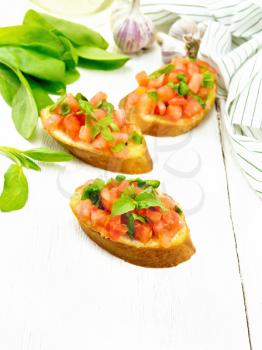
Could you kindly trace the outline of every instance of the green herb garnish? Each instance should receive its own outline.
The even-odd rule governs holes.
[[[177,74],[177,77],[180,81],[187,82],[186,79],[185,74],[181,73]]]
[[[105,182],[104,181],[100,179],[96,179],[93,183],[89,185],[84,189],[82,194],[81,199],[82,200],[90,199],[93,204],[97,206],[99,206],[100,202],[100,193],[104,186],[105,186]]]
[[[178,90],[178,94],[183,96],[188,94],[189,89],[187,83],[183,82],[182,80],[179,84]]]
[[[150,75],[149,76],[150,79],[155,79],[160,77],[161,75],[170,73],[174,68],[174,65],[172,64],[168,64],[168,65],[161,69],[156,71]]]
[[[206,105],[204,100],[197,95],[193,94],[190,94],[190,96],[191,96],[204,108],[205,108],[205,104]]]
[[[158,92],[155,90],[150,90],[152,91],[148,91],[148,95],[156,102],[158,101],[159,97],[158,96]]]
[[[117,144],[111,148],[112,152],[117,153],[118,153],[124,150],[126,146],[127,145],[123,142],[121,142]]]
[[[107,141],[111,142],[114,141],[114,138],[111,131],[108,127],[103,127],[101,132],[101,136]]]
[[[145,221],[147,220],[143,217],[134,213],[126,213],[124,216],[125,221],[126,219],[126,223],[128,230],[128,234],[131,239],[134,239],[135,228],[134,226],[135,220],[137,220],[143,223],[147,222]]]
[[[183,213],[182,209],[180,207],[176,206],[175,207],[175,211],[180,215],[184,214]]]
[[[115,181],[121,182],[125,180],[126,178],[126,176],[122,175],[117,175],[115,179],[117,180]]]
[[[64,101],[61,105],[61,113],[63,116],[68,115],[71,111],[71,110],[67,103],[65,102]]]
[[[143,140],[143,136],[139,133],[136,131],[135,131],[131,134],[130,139],[136,144],[142,144]]]
[[[203,73],[203,77],[202,86],[205,87],[212,88],[214,85],[214,78],[213,74],[207,71]]]

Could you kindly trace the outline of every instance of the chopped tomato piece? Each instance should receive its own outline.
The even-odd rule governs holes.
[[[197,93],[199,90],[201,86],[203,78],[202,74],[196,73],[191,77],[191,78],[188,85],[189,88],[193,93]]]
[[[130,186],[130,185],[129,181],[125,180],[121,182],[118,187],[118,190],[120,194],[128,187]]]
[[[94,107],[98,107],[97,106],[100,102],[105,100],[107,99],[107,95],[103,92],[98,92],[96,95],[91,98],[90,102]]]
[[[119,109],[121,110],[114,111],[113,116],[113,118],[119,128],[121,128],[125,125],[126,121],[126,115],[124,110],[123,109]]]
[[[108,149],[109,146],[107,141],[100,135],[98,135],[92,143],[94,148],[99,149]]]
[[[72,139],[76,139],[78,137],[81,125],[79,121],[76,116],[72,115],[68,115],[63,118],[63,126],[64,130]]]
[[[184,109],[184,115],[187,117],[191,117],[202,111],[202,106],[194,99],[190,96],[188,96],[188,102]]]
[[[178,213],[177,213],[173,210],[169,210],[168,212],[164,213],[163,212],[162,218],[163,222],[164,222],[169,225],[172,225],[173,229],[177,229],[179,226],[179,217]]]
[[[158,115],[164,115],[166,112],[166,106],[164,102],[158,102],[158,103],[155,109],[155,114]]]
[[[125,144],[128,140],[128,136],[129,138],[128,134],[124,133],[117,132],[113,132],[112,134],[115,140],[113,141],[116,143],[124,142]]]
[[[139,96],[135,93],[132,93],[128,95],[128,105],[132,105],[130,106],[136,105],[139,100]]]
[[[174,105],[185,106],[187,104],[187,100],[183,97],[182,96],[179,96],[172,98],[169,102],[170,105]]]
[[[90,128],[86,126],[82,126],[80,129],[79,135],[79,139],[82,141],[86,142],[87,143],[91,143],[92,140],[91,135],[91,130]]]
[[[159,221],[160,219],[161,221],[162,213],[154,208],[155,209],[147,209],[146,213],[146,217],[150,219],[149,220],[153,223],[155,223]]]
[[[177,120],[181,118],[183,114],[183,111],[181,106],[177,105],[169,105],[167,108],[167,116],[171,119],[176,121]]]
[[[98,120],[99,120],[103,119],[106,115],[107,114],[105,110],[101,109],[98,109],[94,111],[94,114],[97,119]]]
[[[113,203],[118,199],[119,195],[118,189],[116,188],[109,189],[108,187],[104,187],[102,191],[101,192],[101,196],[103,207],[108,210],[111,210],[112,208]]]
[[[162,86],[164,82],[165,78],[165,75],[164,74],[159,77],[154,79],[150,79],[148,83],[148,87],[151,88],[158,88]]]
[[[175,70],[183,71],[185,72],[187,71],[186,67],[186,63],[180,62],[176,62],[175,65]]]
[[[144,86],[146,87],[148,83],[148,79],[149,81],[147,73],[144,71],[141,72],[136,75],[136,79],[138,83],[140,86]]]
[[[199,73],[200,72],[199,69],[198,65],[194,62],[189,62],[188,65],[188,74],[191,76],[196,73]]]
[[[57,114],[52,114],[49,118],[45,120],[44,124],[44,128],[48,131],[52,131],[56,129],[59,125],[63,119],[64,118]]]
[[[208,97],[209,93],[210,90],[206,87],[201,87],[198,92],[199,97],[203,98],[201,99],[206,99]]]
[[[68,105],[71,111],[71,113],[74,113],[80,110],[80,108],[79,104],[77,100],[72,94],[68,94],[66,97],[66,102]]]
[[[128,230],[126,225],[121,223],[121,216],[113,216],[115,217],[110,217],[109,221],[107,225],[107,228],[109,236],[112,240],[118,240],[122,235],[126,234]]]
[[[173,82],[174,84],[179,83],[179,79],[177,77],[177,72],[170,72],[168,76],[168,80],[169,82]]]
[[[170,100],[174,97],[174,92],[172,88],[166,85],[163,86],[158,89],[158,94],[159,98],[163,100],[164,102],[168,102]]]
[[[80,221],[88,220],[90,219],[92,204],[90,200],[82,200],[76,204],[75,209],[77,216],[78,217]]]
[[[91,222],[93,226],[104,226],[107,222],[110,217],[108,213],[105,211],[101,209],[97,208],[93,206],[91,210]]]
[[[152,233],[153,233],[151,228],[149,224],[143,223],[140,222],[136,220],[134,225],[135,229],[135,238],[143,243],[147,243],[150,239],[152,237]]]

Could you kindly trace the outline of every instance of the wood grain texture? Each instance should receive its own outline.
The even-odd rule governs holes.
[[[200,126],[188,134],[174,138],[157,139],[147,136],[147,142],[155,164],[154,170],[144,177],[149,178],[159,178],[163,181],[162,192],[167,191],[180,202],[186,213],[188,223],[197,252],[188,262],[173,269],[145,269],[128,264],[104,252],[84,234],[72,214],[68,204],[70,196],[74,189],[88,178],[102,177],[106,179],[114,174],[92,167],[77,160],[67,164],[45,165],[41,173],[27,171],[30,189],[30,198],[27,206],[24,210],[8,214],[0,213],[0,348],[10,350],[93,349],[131,350],[135,349],[168,350],[214,350],[229,349],[250,350],[245,310],[234,237],[230,215],[226,180],[216,115],[214,110]],[[258,204],[247,187],[242,186],[242,179],[229,189],[236,194],[231,202],[235,232],[241,252],[238,257],[243,260],[242,275],[245,286],[253,350],[260,350],[261,300],[261,271],[260,239],[257,224],[250,223],[251,217],[260,214],[253,210]],[[81,71],[81,80],[68,89],[75,93],[81,91],[89,97],[104,86],[112,102],[116,103],[136,86],[134,73],[143,69],[146,60],[148,73],[160,66],[160,51],[155,50],[136,57],[123,68],[114,72]],[[31,144],[20,137],[12,125],[10,110],[1,99],[0,106],[0,134],[1,144],[30,149]],[[0,3],[1,25],[20,23],[22,14],[31,4],[15,0],[9,0],[8,5]],[[34,146],[44,146],[56,149],[60,147],[47,135],[40,130],[33,141]],[[1,159],[0,178],[9,163]],[[249,220],[244,221],[246,198],[248,198],[247,208]],[[236,168],[227,174],[235,181]],[[241,198],[237,192],[238,184],[241,188]],[[253,241],[248,239],[246,232],[253,236]],[[243,200],[243,208],[239,211]]]

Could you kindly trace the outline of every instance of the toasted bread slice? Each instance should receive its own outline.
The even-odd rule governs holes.
[[[113,240],[106,235],[104,227],[99,230],[93,227],[89,220],[84,220],[80,218],[76,209],[78,204],[81,200],[81,197],[85,186],[78,187],[71,199],[70,205],[84,232],[95,242],[101,247],[116,256],[128,262],[139,266],[159,268],[175,266],[189,259],[195,253],[195,249],[191,240],[188,227],[183,213],[180,214],[180,221],[181,225],[179,230],[174,236],[168,247],[163,247],[157,237],[153,237],[148,241],[144,243],[136,239],[131,239],[127,234],[122,236],[117,240]],[[167,195],[161,194],[162,197]],[[173,202],[175,207],[176,202]]]
[[[185,133],[189,131],[201,123],[201,122],[208,114],[212,108],[214,104],[216,96],[216,85],[210,91],[206,103],[205,108],[200,112],[189,118],[182,118],[176,121],[169,120],[157,115],[150,114],[150,105],[140,103],[138,106],[129,103],[129,95],[124,98],[120,101],[119,107],[125,110],[128,118],[130,122],[137,124],[141,130],[143,134],[162,137],[167,136],[176,136]]]
[[[154,136],[176,136],[184,133],[196,127],[207,115],[215,102],[217,86],[217,75],[214,69],[206,62],[197,60],[193,62],[189,58],[177,57],[170,64],[165,66],[148,76],[145,72],[141,72],[137,76],[139,87],[120,101],[119,107],[125,110],[127,117],[129,121],[138,125],[143,133]]]
[[[145,139],[141,136],[141,143],[137,144],[133,142],[128,142],[126,148],[127,153],[123,156],[118,156],[118,154],[114,154],[110,149],[103,149],[95,148],[92,143],[88,143],[83,141],[78,138],[76,140],[72,138],[61,128],[50,128],[46,130],[52,137],[67,149],[74,155],[85,162],[96,167],[104,169],[109,171],[130,174],[139,174],[148,172],[152,170],[153,164],[146,145]],[[44,126],[45,127],[47,121],[52,114],[49,107],[41,111],[41,119]],[[140,133],[139,128],[134,125],[132,130],[136,130]]]

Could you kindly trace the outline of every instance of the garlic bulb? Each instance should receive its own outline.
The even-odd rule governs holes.
[[[173,57],[180,56],[186,56],[186,53],[185,44],[181,41],[172,37],[171,36],[161,32],[160,31],[157,35],[157,41],[161,46],[161,50],[162,58],[164,63],[170,63]]]
[[[188,56],[192,58],[196,58],[197,56],[201,40],[204,34],[206,29],[206,25],[202,23],[197,24],[196,22],[189,18],[181,18],[172,25],[169,31],[169,35],[162,33],[158,33],[158,41],[161,45],[162,57],[164,63],[169,63],[173,57],[180,56]]]
[[[153,23],[151,19],[143,15],[143,14],[140,10],[140,0],[132,0],[132,4],[131,8],[126,8],[124,12],[117,9],[112,14],[111,21],[111,25],[115,42],[118,47],[125,53],[135,53],[143,49],[151,47],[155,40],[155,32]]]

